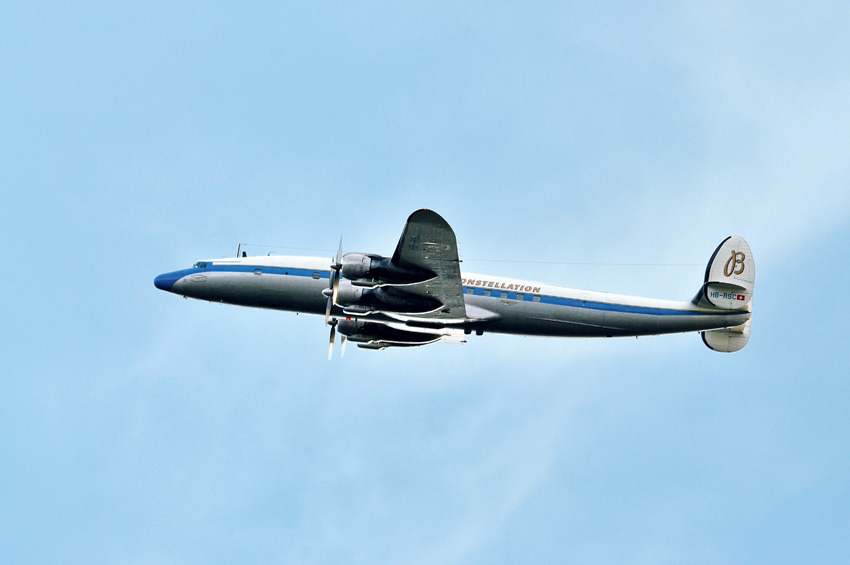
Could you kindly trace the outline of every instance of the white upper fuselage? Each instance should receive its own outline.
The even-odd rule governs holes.
[[[698,331],[738,326],[750,318],[749,311],[731,311],[699,306],[691,302],[678,302],[612,294],[494,276],[462,273],[464,301],[471,317],[480,318],[479,322],[456,326],[467,331],[481,331],[530,335],[565,336],[629,336]],[[161,275],[154,281],[158,288],[184,296],[223,303],[317,314],[323,314],[328,300],[322,293],[329,285],[331,274],[331,259],[272,255],[200,261],[191,268]],[[373,321],[396,322],[406,318],[387,313],[375,313],[361,319]],[[332,314],[339,317],[358,317],[345,315],[340,307],[334,306]],[[341,289],[352,283],[342,278]]]

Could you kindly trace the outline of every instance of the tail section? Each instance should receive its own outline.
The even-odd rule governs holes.
[[[704,284],[694,301],[698,306],[737,311],[743,310],[751,312],[755,278],[755,265],[750,248],[741,236],[730,236],[721,243],[712,256],[706,269]],[[707,346],[715,351],[732,352],[742,349],[748,342],[750,331],[750,319],[744,325],[702,332],[702,339]]]

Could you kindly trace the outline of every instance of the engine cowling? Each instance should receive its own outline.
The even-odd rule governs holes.
[[[432,343],[440,339],[442,335],[433,333],[405,330],[386,325],[382,323],[350,320],[341,320],[338,325],[338,331],[344,335],[351,341],[370,348],[378,349],[391,346],[417,346]]]
[[[343,256],[341,271],[341,276],[350,280],[359,280],[363,279],[370,280],[376,278],[377,273],[380,268],[381,260],[386,258],[379,256],[360,253],[348,253]]]
[[[350,285],[340,285],[337,295],[336,304],[343,307],[360,303],[365,302],[364,297],[368,297],[371,291],[362,287],[358,287]]]
[[[425,313],[439,308],[443,305],[437,300],[407,293],[391,287],[385,288],[368,288],[346,284],[339,287],[336,304],[342,307],[345,312],[352,315],[365,315],[381,311],[399,313]]]
[[[347,253],[342,258],[341,276],[351,281],[353,285],[371,287],[389,285],[405,285],[418,283],[433,279],[437,275],[429,270],[421,269],[403,269],[392,263],[391,258],[373,254],[353,253]]]

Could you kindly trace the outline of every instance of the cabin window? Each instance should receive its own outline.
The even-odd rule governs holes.
[[[516,296],[516,300],[519,301],[523,301],[524,299],[524,295],[522,294],[517,294]]]
[[[320,279],[321,277],[321,273],[319,272],[313,272],[312,277],[314,279]]]
[[[535,302],[539,302],[541,301],[541,297],[539,296],[533,296],[533,301]]]
[[[261,268],[257,268],[253,271],[255,275],[260,275],[262,274],[262,270]]]
[[[466,288],[465,290],[466,294],[474,294],[474,289],[472,288]]]
[[[508,298],[508,293],[506,292],[500,292],[500,298],[504,299]]]
[[[487,290],[486,289],[483,293],[484,296],[487,297],[491,296],[491,291]]]

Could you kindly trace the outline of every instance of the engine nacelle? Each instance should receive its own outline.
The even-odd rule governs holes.
[[[381,265],[381,260],[386,258],[376,255],[372,255],[360,253],[348,253],[343,256],[341,271],[341,276],[350,280],[371,280],[376,278]]]
[[[336,304],[343,307],[365,302],[364,297],[370,298],[371,290],[359,287],[348,285],[340,285],[337,295]]]
[[[350,320],[343,320],[338,323],[337,329],[340,333],[346,336],[349,340],[369,348],[380,349],[391,346],[417,346],[432,343],[442,338],[441,334],[405,330],[392,327],[382,323]]]
[[[437,275],[429,270],[421,269],[403,269],[392,263],[391,258],[371,254],[355,253],[348,253],[343,256],[341,270],[341,276],[351,281],[353,285],[371,287],[389,285],[401,285],[414,284],[433,279]]]
[[[342,307],[344,312],[351,315],[365,315],[380,311],[400,313],[423,313],[435,310],[443,306],[440,302],[434,299],[409,294],[391,287],[381,288],[365,288],[361,286],[355,286],[351,284],[340,285],[337,295],[336,304]]]

